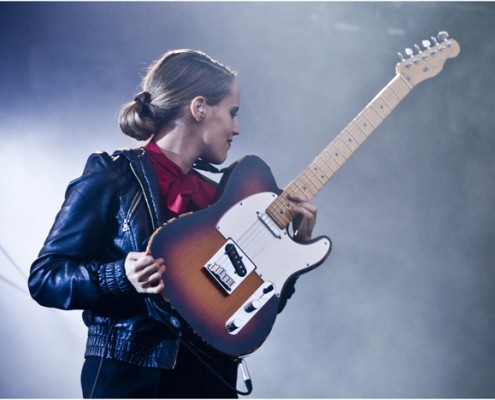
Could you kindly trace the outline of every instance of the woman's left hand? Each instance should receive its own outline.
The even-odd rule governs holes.
[[[289,193],[287,198],[293,202],[292,210],[296,215],[293,221],[293,225],[294,239],[303,242],[311,240],[312,233],[316,223],[317,209],[315,205],[310,201],[294,193]]]

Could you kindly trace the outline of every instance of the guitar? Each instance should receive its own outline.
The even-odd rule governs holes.
[[[265,341],[274,324],[284,290],[291,278],[296,277],[317,267],[328,257],[331,249],[330,238],[323,236],[306,243],[296,243],[287,230],[294,216],[287,194],[294,192],[311,199],[340,168],[366,139],[417,84],[440,73],[446,60],[458,56],[460,46],[444,32],[440,32],[437,38],[432,37],[433,47],[429,41],[422,41],[423,51],[416,45],[416,55],[412,49],[406,49],[407,60],[400,54],[401,62],[396,65],[396,75],[378,94],[295,179],[282,190],[279,189],[268,166],[259,157],[247,156],[230,166],[220,182],[221,195],[215,204],[205,209],[170,220],[155,231],[148,244],[153,258],[162,257],[167,268],[165,275],[165,287],[161,295],[206,345],[222,353],[233,356],[242,356],[253,352]]]

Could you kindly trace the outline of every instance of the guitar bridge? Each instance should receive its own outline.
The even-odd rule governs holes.
[[[228,294],[232,293],[243,281],[251,271],[255,270],[255,266],[235,242],[230,238],[225,245],[215,253],[211,259],[204,265],[205,270],[209,273],[224,291]]]

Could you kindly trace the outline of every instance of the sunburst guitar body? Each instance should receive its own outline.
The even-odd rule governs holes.
[[[155,258],[162,257],[166,265],[165,286],[162,295],[206,344],[223,353],[235,356],[251,353],[261,345],[270,332],[275,321],[284,287],[289,278],[299,275],[320,265],[328,255],[331,249],[330,238],[321,237],[303,244],[293,241],[287,229],[279,228],[266,213],[266,209],[278,196],[280,192],[268,166],[258,157],[248,156],[235,163],[222,179],[223,193],[214,205],[206,209],[185,215],[168,222],[157,230],[151,240],[150,251]]]
[[[328,181],[417,84],[440,73],[446,60],[459,55],[460,47],[456,41],[449,38],[446,32],[440,32],[433,44],[427,40],[422,41],[423,51],[416,45],[417,53],[406,48],[407,59],[400,55],[402,61],[396,65],[396,75],[299,175],[282,190],[278,188],[269,167],[258,157],[248,156],[233,164],[220,182],[221,196],[215,204],[203,210],[174,219],[155,230],[148,247],[155,258],[163,257],[167,269],[164,277],[165,287],[161,295],[179,314],[195,334],[208,346],[227,355],[240,356],[253,352],[264,342],[273,327],[287,283],[291,278],[313,269],[325,260],[331,249],[330,239],[323,236],[303,244],[295,242],[290,236],[288,228],[294,216],[288,194],[295,193],[310,200]]]

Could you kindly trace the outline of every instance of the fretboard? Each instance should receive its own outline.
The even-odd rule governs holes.
[[[285,187],[283,191],[267,208],[266,212],[281,229],[286,228],[292,220],[294,215],[291,209],[292,203],[287,197],[290,192],[295,193],[309,200],[313,198],[318,192],[340,168],[411,90],[412,86],[407,82],[405,78],[398,74],[325,148],[302,172]]]

